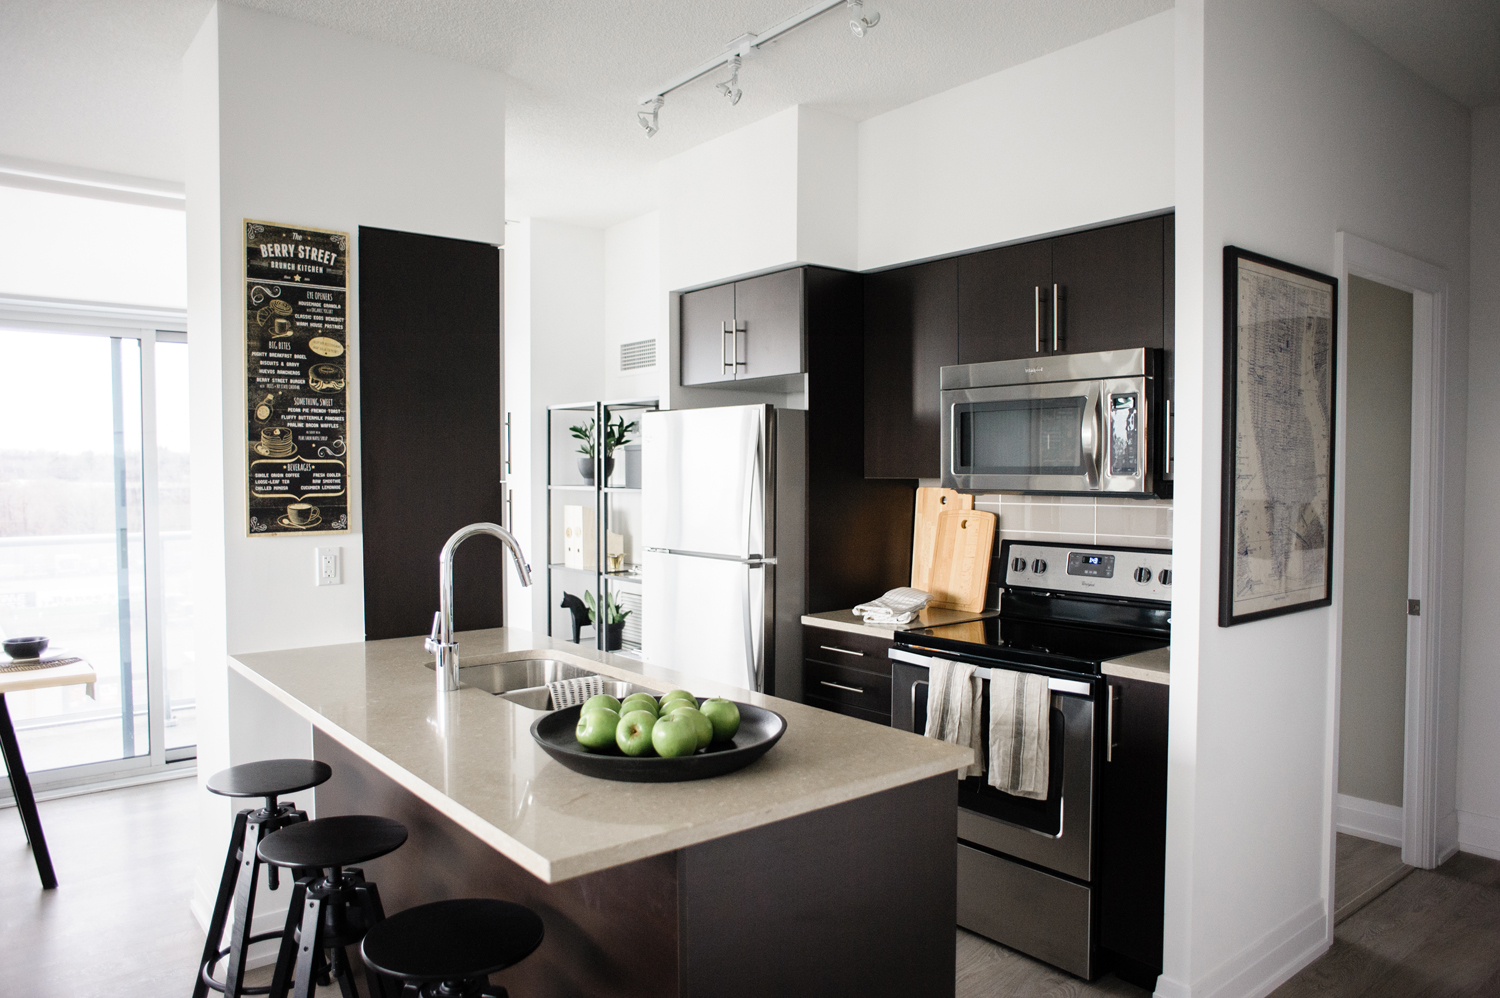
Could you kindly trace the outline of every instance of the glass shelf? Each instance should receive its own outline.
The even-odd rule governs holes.
[[[597,491],[594,485],[576,485],[555,484],[547,486],[550,491],[566,491],[587,492],[591,493]],[[606,491],[612,490],[607,487]]]

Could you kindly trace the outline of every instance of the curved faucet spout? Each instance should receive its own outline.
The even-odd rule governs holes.
[[[469,537],[484,534],[496,537],[505,545],[515,563],[522,586],[531,586],[531,572],[518,542],[506,528],[494,523],[482,522],[468,525],[453,533],[442,548],[440,556],[440,609],[435,615],[431,633],[425,643],[427,650],[435,654],[435,667],[439,692],[450,692],[459,688],[458,675],[459,662],[458,645],[454,640],[453,556],[458,546]]]

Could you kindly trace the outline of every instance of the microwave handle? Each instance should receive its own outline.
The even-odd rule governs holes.
[[[1035,352],[1039,354],[1042,350],[1042,322],[1043,300],[1043,286],[1034,286],[1035,330]]]
[[[1080,424],[1080,443],[1083,454],[1087,455],[1089,462],[1087,472],[1090,488],[1100,489],[1103,454],[1103,436],[1100,424],[1101,392],[1092,396],[1092,413],[1086,413]]]

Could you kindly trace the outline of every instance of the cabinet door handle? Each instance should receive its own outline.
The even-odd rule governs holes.
[[[1052,352],[1059,351],[1061,309],[1060,304],[1064,294],[1064,290],[1061,285],[1054,283],[1052,295]]]
[[[840,653],[853,656],[864,657],[864,653],[859,651],[851,650],[832,646],[820,645],[819,647],[823,650]]]
[[[739,336],[741,332],[745,332],[747,336],[747,347],[748,345],[748,332],[747,323],[742,320],[738,320],[734,323],[733,334],[733,341],[734,351],[733,353],[736,375],[739,367],[748,367],[748,353],[746,360],[740,360]]]
[[[733,373],[734,369],[733,351],[737,348],[737,337],[730,329],[730,322],[721,320],[721,373]],[[725,351],[726,338],[728,340],[731,356],[726,358]]]
[[[1172,402],[1169,398],[1165,403],[1165,474],[1169,476],[1173,474],[1173,427]]]
[[[505,416],[504,429],[504,466],[506,474],[509,475],[512,469],[512,448],[511,444],[512,436],[512,414],[508,411]]]
[[[506,518],[505,524],[508,530],[514,530],[513,505],[513,490],[508,489],[506,496]]]
[[[1116,746],[1115,729],[1115,722],[1116,704],[1120,688],[1111,684],[1108,688],[1109,692],[1107,710],[1107,727],[1106,762],[1112,762],[1113,751]]]
[[[826,686],[839,689],[850,692],[861,694],[865,692],[862,688],[857,688],[828,681],[822,680],[820,684]]]
[[[1041,331],[1042,324],[1043,290],[1041,286],[1034,286],[1035,326],[1035,352],[1039,354],[1042,350]]]

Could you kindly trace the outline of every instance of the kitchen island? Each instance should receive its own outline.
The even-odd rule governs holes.
[[[954,986],[956,771],[968,763],[970,751],[787,701],[698,680],[568,643],[503,628],[460,635],[464,666],[543,656],[660,692],[679,687],[765,706],[787,717],[787,732],[771,752],[744,770],[709,780],[661,784],[606,782],[572,772],[549,758],[529,735],[540,713],[475,687],[439,695],[420,637],[235,656],[231,667],[314,726],[314,755],[334,767],[334,778],[316,790],[316,814],[374,813],[402,820],[412,837],[398,852],[364,865],[390,912],[444,897],[486,896],[518,901],[539,912],[547,937],[534,956],[496,978],[518,996],[874,995],[952,995]]]

